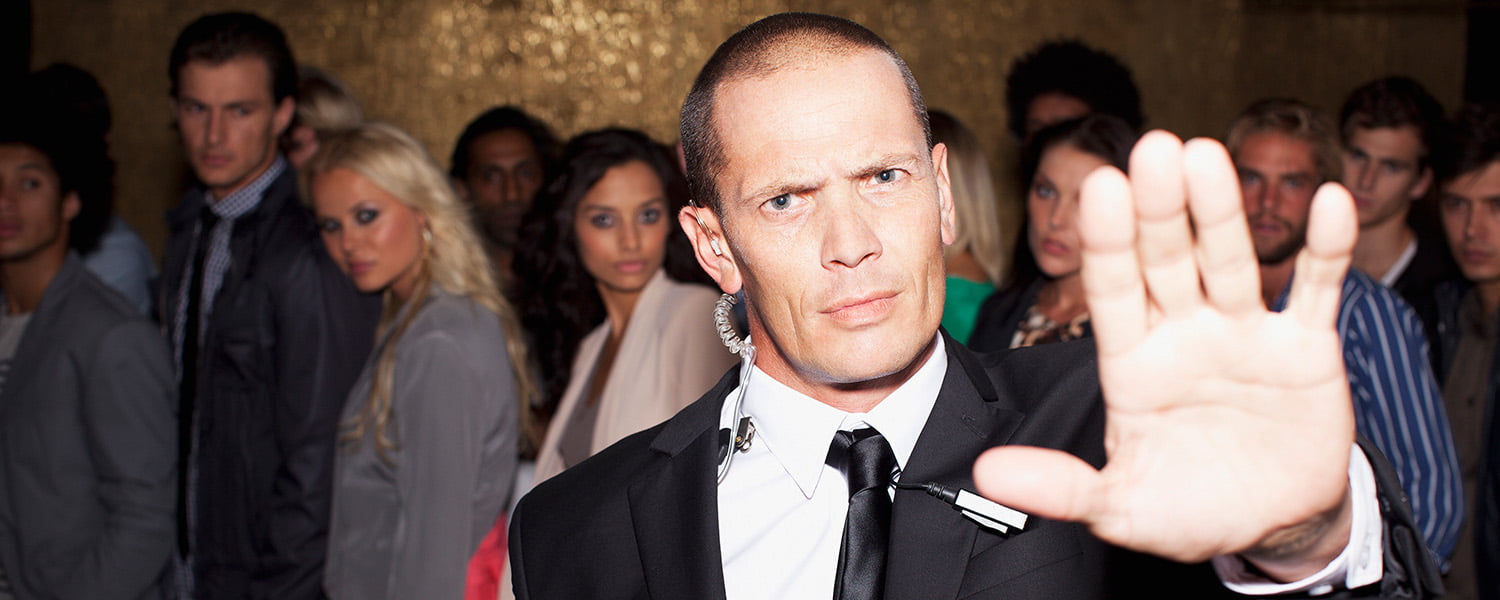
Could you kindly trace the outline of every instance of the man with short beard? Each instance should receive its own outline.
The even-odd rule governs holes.
[[[1353,268],[1344,279],[1337,323],[1355,407],[1357,429],[1385,454],[1397,470],[1425,540],[1442,562],[1453,552],[1462,519],[1462,491],[1452,436],[1425,350],[1427,342],[1416,314],[1393,292]],[[1240,177],[1245,211],[1260,269],[1262,298],[1268,307],[1279,312],[1286,306],[1298,254],[1304,247],[1313,193],[1321,183],[1338,180],[1339,152],[1331,130],[1322,115],[1308,105],[1292,100],[1265,100],[1251,105],[1233,121],[1226,140]]]

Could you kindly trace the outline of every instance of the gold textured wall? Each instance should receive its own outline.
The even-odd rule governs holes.
[[[175,204],[186,175],[169,118],[166,65],[169,47],[180,29],[203,12],[252,9],[285,27],[299,60],[331,70],[351,83],[371,116],[405,127],[427,143],[444,167],[453,141],[467,120],[491,105],[518,103],[551,123],[562,137],[609,124],[642,128],[663,141],[674,141],[678,108],[697,70],[715,46],[739,27],[768,13],[807,9],[850,17],[886,37],[910,64],[932,106],[948,109],[976,129],[1004,179],[1015,160],[1015,148],[1005,131],[1004,72],[1012,59],[1043,40],[1073,35],[1121,56],[1135,70],[1150,124],[1188,135],[1213,135],[1249,100],[1269,95],[1296,96],[1333,110],[1354,85],[1391,72],[1414,75],[1449,107],[1458,101],[1462,82],[1464,19],[1460,1],[1451,0],[996,0],[877,2],[870,0],[783,1],[761,0],[313,0],[200,1],[46,0],[34,2],[34,68],[65,60],[94,72],[110,95],[115,113],[113,153],[120,164],[118,209],[159,253],[165,234],[162,212]]]

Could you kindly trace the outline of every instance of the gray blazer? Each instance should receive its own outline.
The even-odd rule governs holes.
[[[81,261],[71,254],[47,289],[23,335],[6,382],[0,392],[0,561],[19,598],[160,598],[168,590],[166,574],[174,545],[176,498],[176,386],[166,343],[155,326],[123,297],[85,271]]]
[[[335,462],[332,520],[324,589],[333,599],[462,599],[469,559],[495,521],[510,493],[517,457],[519,407],[504,334],[494,314],[468,298],[435,291],[396,344],[392,397],[393,415],[385,433],[395,446],[383,460],[376,450],[372,427],[358,440],[341,441]],[[343,424],[355,423],[369,399],[376,362],[389,337],[379,340],[343,407]]]

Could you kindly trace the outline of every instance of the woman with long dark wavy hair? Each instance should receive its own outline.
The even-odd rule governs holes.
[[[543,481],[629,434],[660,423],[707,390],[735,360],[719,341],[711,316],[717,295],[696,261],[675,217],[686,201],[686,185],[666,149],[638,131],[611,129],[583,134],[568,142],[560,173],[539,196],[527,218],[515,267],[523,286],[522,319],[533,340],[548,399],[557,407],[538,455],[536,481]]]
[[[982,306],[969,345],[980,352],[1071,340],[1091,336],[1091,324],[1081,277],[1081,246],[1076,226],[1082,182],[1091,171],[1109,164],[1125,172],[1130,152],[1140,134],[1122,119],[1107,115],[1097,114],[1052,125],[1036,133],[1023,152],[1022,176],[1026,191],[1026,230],[1018,242],[1009,285],[989,297]]]

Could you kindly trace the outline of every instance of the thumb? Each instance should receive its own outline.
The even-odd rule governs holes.
[[[993,501],[1029,514],[1055,520],[1091,522],[1100,517],[1105,506],[1102,490],[1103,480],[1099,472],[1090,465],[1072,454],[1056,450],[1019,446],[1005,446],[988,450],[977,459],[974,469],[974,479],[981,494]]]

